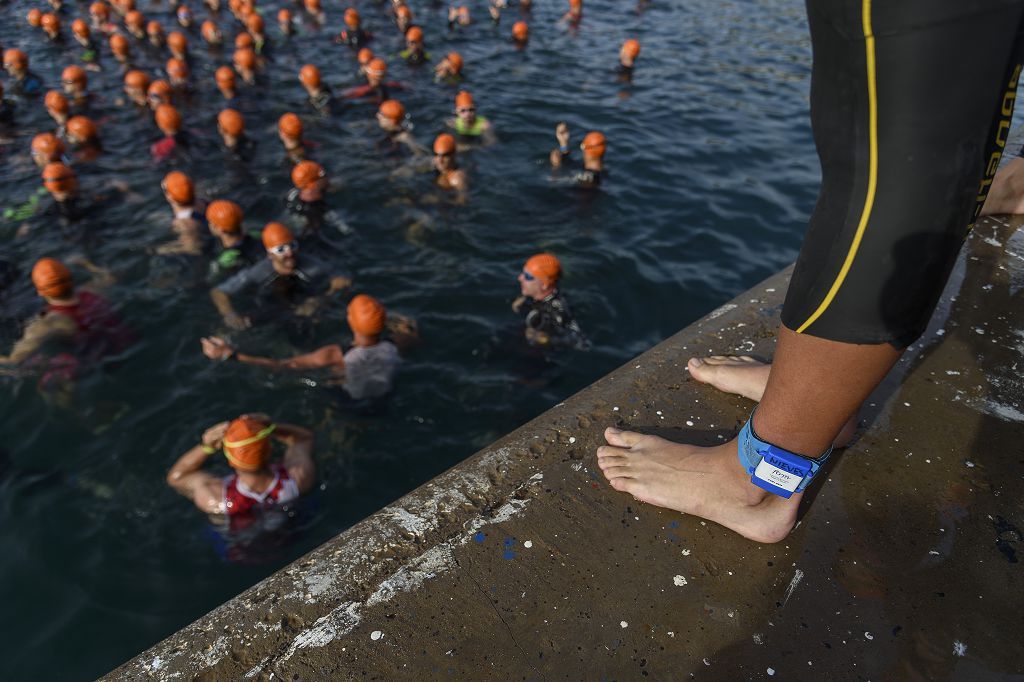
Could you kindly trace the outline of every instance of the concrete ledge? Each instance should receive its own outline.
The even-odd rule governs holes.
[[[1024,238],[1007,222],[986,220],[976,230],[929,331],[865,407],[859,438],[833,468],[789,539],[776,545],[758,545],[710,523],[635,502],[605,485],[593,457],[605,426],[617,424],[696,444],[715,444],[733,436],[753,405],[692,382],[684,368],[688,356],[713,352],[770,355],[789,271],[772,277],[626,365],[115,670],[107,679],[480,679],[627,678],[680,679],[692,674],[725,680],[779,675],[834,679],[923,678],[1001,679],[1024,670],[1019,631],[1024,595],[1020,558],[1024,555],[1020,435],[1024,430],[1024,392],[1017,367],[1024,345]]]

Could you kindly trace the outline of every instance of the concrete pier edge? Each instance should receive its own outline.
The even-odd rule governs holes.
[[[753,406],[748,400],[719,393],[690,379],[684,365],[693,354],[747,354],[770,358],[790,269],[774,275],[555,407],[378,512],[111,672],[106,679],[421,679],[690,677],[737,679],[810,671],[837,679],[872,679],[898,671],[968,678],[1024,672],[1024,656],[1013,642],[1024,602],[1020,569],[1021,481],[997,455],[1024,428],[1019,374],[1009,364],[1024,348],[1018,260],[1024,263],[1024,241],[1010,221],[986,219],[975,229],[926,336],[914,346],[862,413],[860,436],[806,500],[798,528],[779,545],[757,545],[711,523],[643,504],[607,487],[593,456],[606,426],[619,425],[703,446],[724,442],[734,435]]]

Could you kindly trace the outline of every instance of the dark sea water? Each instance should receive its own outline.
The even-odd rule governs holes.
[[[157,133],[147,113],[116,104],[122,76],[103,47],[104,73],[90,74],[105,152],[95,163],[77,165],[81,183],[90,192],[124,180],[139,197],[111,200],[81,227],[95,235],[88,255],[119,278],[108,296],[141,338],[135,348],[80,380],[71,405],[59,405],[39,393],[36,376],[0,377],[0,594],[3,679],[83,679],[100,675],[613,369],[792,260],[815,198],[819,172],[808,120],[809,46],[802,2],[745,0],[632,2],[587,0],[582,25],[574,31],[556,22],[567,6],[554,0],[536,0],[529,48],[518,52],[506,39],[519,10],[509,10],[494,28],[480,0],[470,3],[477,23],[450,36],[443,7],[411,2],[434,58],[456,48],[466,58],[467,87],[498,130],[499,143],[462,157],[472,185],[467,205],[459,206],[433,188],[431,174],[391,175],[406,159],[382,152],[371,104],[353,104],[325,120],[308,108],[296,75],[302,63],[317,63],[335,92],[355,82],[355,55],[330,41],[340,28],[344,3],[327,1],[328,25],[281,42],[273,19],[281,3],[262,5],[275,51],[265,87],[245,94],[246,126],[258,143],[255,160],[239,166],[213,150],[186,167],[205,198],[231,197],[245,208],[251,229],[281,216],[290,179],[276,135],[276,121],[285,110],[302,114],[316,157],[341,186],[327,200],[356,230],[323,255],[353,272],[355,288],[418,320],[424,342],[407,359],[389,409],[382,415],[351,414],[323,389],[306,386],[298,376],[206,361],[197,339],[226,331],[207,297],[203,267],[151,254],[169,235],[170,215],[158,186],[168,167],[154,165],[147,150]],[[167,469],[212,423],[255,409],[315,429],[321,484],[282,535],[249,552],[225,548],[206,518],[164,484]],[[539,249],[557,253],[566,269],[563,286],[593,347],[544,356],[524,348],[509,308],[522,262]],[[451,111],[455,88],[434,84],[431,69],[407,68],[394,57],[401,43],[384,5],[359,2],[365,24],[378,35],[373,50],[389,56],[390,76],[410,87],[400,94],[421,142],[429,143]],[[15,238],[16,223],[0,222],[0,257],[17,262],[23,274],[3,299],[2,354],[21,331],[15,318],[38,307],[26,275],[36,258],[81,250],[43,223],[31,238]],[[599,191],[583,192],[551,182],[546,158],[558,120],[569,122],[575,147],[589,128],[608,135],[608,178]],[[71,1],[65,8],[66,47],[52,47],[24,21],[30,2],[0,3],[0,44],[24,48],[47,87],[58,87],[61,67],[79,58],[69,25],[88,5]],[[40,101],[18,103],[18,124],[0,146],[0,205],[20,204],[38,187],[40,178],[28,154],[31,136],[51,126]],[[344,295],[309,328],[272,326],[232,335],[249,352],[284,355],[347,339]],[[211,53],[192,35],[193,78],[199,94],[180,108],[193,135],[213,140],[221,98],[212,85],[212,73],[231,53]],[[626,37],[638,37],[644,45],[632,86],[616,81],[617,48]],[[172,14],[165,4],[140,0],[139,10],[172,28]],[[155,74],[165,61],[136,48],[140,66]],[[230,41],[239,27],[225,10],[217,20]],[[412,235],[407,227],[419,220],[428,226]],[[208,13],[196,4],[197,25]]]

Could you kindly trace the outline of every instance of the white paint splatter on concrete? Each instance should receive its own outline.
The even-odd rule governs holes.
[[[962,657],[965,655],[967,648],[966,644],[958,640],[955,640],[953,646],[953,652],[955,656]]]
[[[688,584],[686,578],[681,575],[676,575],[673,579],[674,585],[679,586],[685,586]]]
[[[869,640],[869,641],[874,639],[873,635],[869,632],[865,630],[864,635],[865,639]]]
[[[706,320],[712,320],[738,307],[737,305],[732,303],[728,303],[721,306],[713,311],[707,316]]]
[[[787,603],[792,594],[804,577],[804,572],[799,569],[795,569],[795,573],[786,590],[783,602],[783,606]]]
[[[624,621],[620,621],[620,627],[624,629],[628,627],[628,622],[623,620]]]
[[[574,436],[570,436],[568,440],[569,443],[572,444],[576,442],[576,438]]]
[[[753,640],[756,644],[761,645],[763,644],[763,635],[760,633],[756,633],[751,636]]]
[[[688,420],[684,423],[686,423],[686,425],[691,427],[694,426],[694,422],[692,420]]]
[[[680,551],[683,556],[688,556],[691,554],[691,550],[687,549],[684,549]]]
[[[528,549],[532,548],[533,544],[531,540],[525,540],[523,544],[524,548]]]
[[[376,630],[372,632],[370,636],[371,640],[376,641],[380,640],[383,636],[383,632],[379,630]]]
[[[158,655],[149,663],[147,667],[151,672],[160,670],[164,665],[165,663],[162,658]]]
[[[775,671],[773,668],[769,667],[766,671],[769,676],[773,676],[775,675]]]

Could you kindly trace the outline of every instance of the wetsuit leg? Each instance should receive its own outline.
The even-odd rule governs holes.
[[[1024,2],[997,0],[807,0],[814,58],[811,91],[812,128],[822,167],[822,185],[784,305],[782,321],[791,330],[845,343],[908,345],[923,332],[963,242],[984,200],[1006,141],[1021,64],[1021,24]]]

